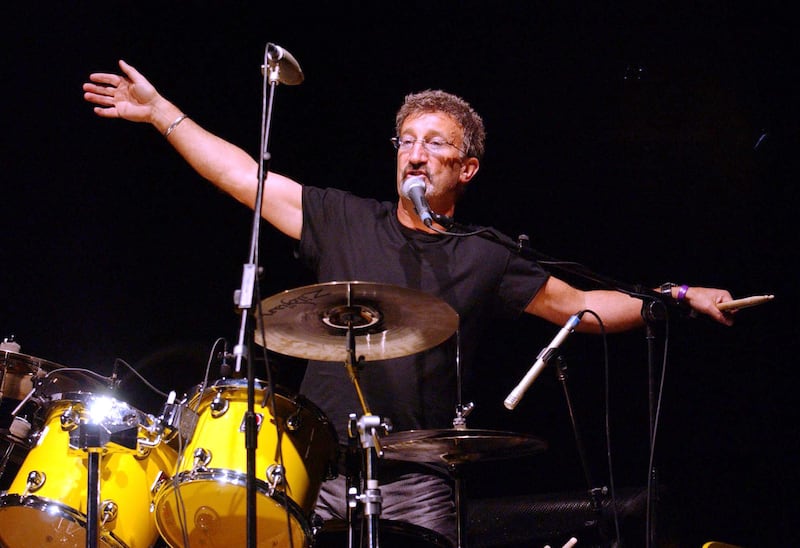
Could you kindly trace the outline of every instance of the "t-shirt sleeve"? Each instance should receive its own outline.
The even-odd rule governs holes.
[[[498,288],[498,294],[500,313],[504,316],[515,318],[519,316],[543,286],[549,277],[549,273],[542,268],[537,262],[524,258],[512,253],[509,258],[507,266]]]

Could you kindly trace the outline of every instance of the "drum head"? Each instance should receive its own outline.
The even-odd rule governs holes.
[[[36,546],[56,546],[68,548],[81,548],[87,545],[87,533],[85,516],[62,504],[33,496],[23,498],[17,495],[3,495],[0,499],[0,546],[12,548],[24,548]],[[98,548],[127,548],[125,543],[109,532],[102,532],[97,543]]]

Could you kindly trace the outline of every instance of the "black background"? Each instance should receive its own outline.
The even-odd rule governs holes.
[[[236,340],[240,320],[231,300],[248,253],[252,214],[193,173],[153,128],[94,116],[80,89],[91,71],[115,71],[120,57],[134,65],[196,121],[252,153],[258,149],[263,96],[260,66],[267,41],[284,46],[300,62],[306,77],[302,85],[277,87],[270,146],[273,168],[309,185],[340,187],[381,199],[394,199],[393,116],[406,92],[438,87],[464,96],[484,116],[489,138],[481,172],[458,210],[461,221],[494,225],[510,235],[529,234],[535,249],[628,284],[670,281],[728,288],[735,297],[774,292],[774,303],[741,311],[732,329],[701,319],[673,318],[655,459],[665,491],[659,530],[665,541],[689,547],[714,539],[750,546],[796,545],[797,435],[795,430],[797,238],[797,47],[792,15],[778,4],[600,3],[497,2],[296,3],[292,7],[242,1],[212,4],[186,2],[32,3],[3,16],[3,98],[0,302],[0,336],[15,335],[25,354],[109,375],[116,357],[125,360],[162,391],[186,391],[202,380],[211,346],[217,337]],[[553,374],[543,374],[512,413],[501,403],[558,328],[530,317],[509,325],[489,326],[469,426],[535,434],[549,441],[549,451],[535,457],[481,464],[468,485],[475,498],[585,490],[562,389]],[[614,477],[617,487],[642,487],[647,479],[648,351],[643,331],[609,337],[609,398]],[[571,395],[595,484],[609,484],[604,438],[604,362],[602,338],[575,334],[565,346]],[[292,256],[293,244],[268,226],[261,238],[262,297],[313,282]],[[121,388],[133,404],[157,413],[162,399],[128,374]],[[292,387],[302,373],[302,365],[288,359],[275,361],[279,381]]]

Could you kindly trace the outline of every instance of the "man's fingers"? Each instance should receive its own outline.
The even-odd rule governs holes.
[[[147,80],[132,66],[127,63],[123,60],[119,60],[119,65],[121,69],[132,82],[143,82]]]
[[[95,107],[94,111],[98,116],[106,118],[119,118],[119,113],[115,107]]]
[[[117,86],[121,83],[122,79],[119,75],[110,73],[92,73],[89,77],[91,82],[112,86]]]

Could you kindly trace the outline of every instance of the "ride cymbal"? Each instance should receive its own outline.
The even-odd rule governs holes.
[[[324,283],[288,290],[262,300],[255,337],[255,342],[273,351],[290,356],[316,360],[345,362],[348,354],[347,333],[350,328],[355,336],[355,356],[363,356],[365,361],[383,360],[414,354],[431,348],[443,342],[455,333],[459,321],[458,314],[447,303],[427,293],[394,285],[353,281]]]
[[[390,434],[381,439],[384,457],[393,460],[454,465],[480,461],[516,458],[538,453],[547,449],[547,443],[543,440],[531,435],[500,431],[473,429],[433,429],[429,430],[414,430]]]

